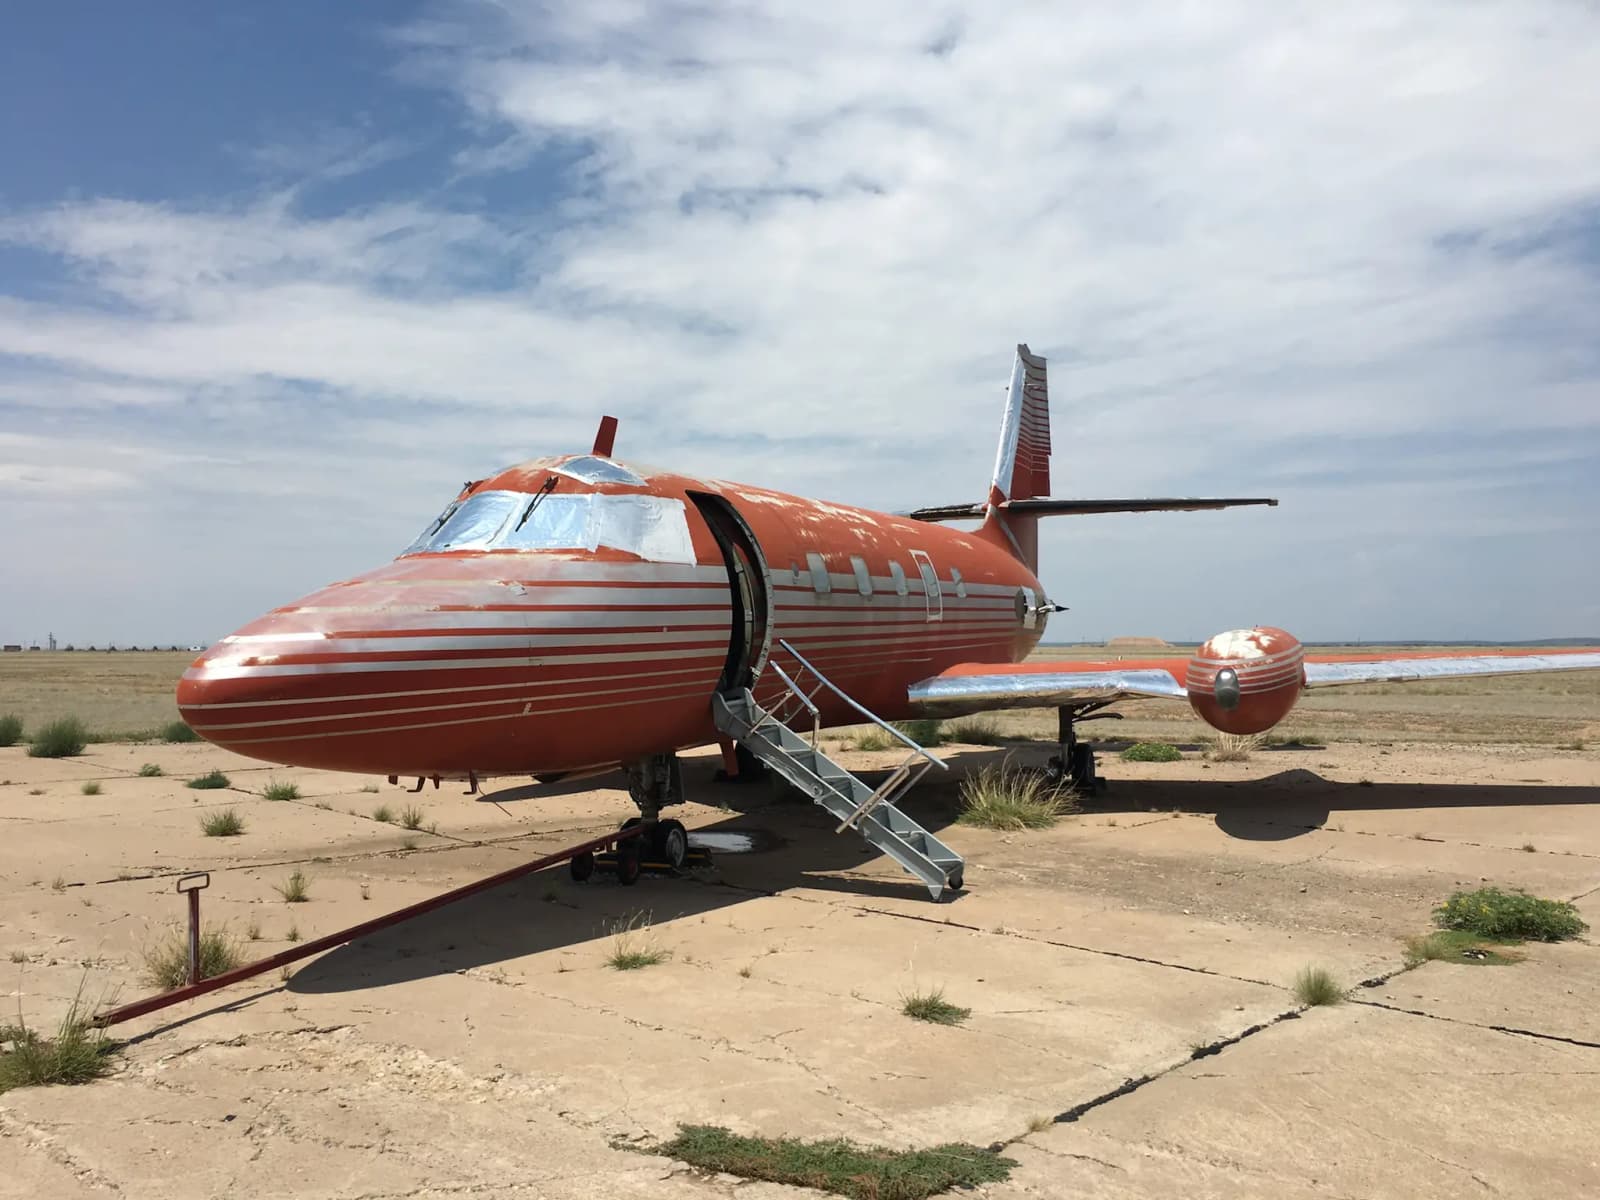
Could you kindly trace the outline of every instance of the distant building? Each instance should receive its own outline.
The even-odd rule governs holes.
[[[5,644],[3,647],[3,652],[21,652],[23,647],[19,644]]]

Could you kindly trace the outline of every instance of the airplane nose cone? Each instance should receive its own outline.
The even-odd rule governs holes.
[[[180,679],[175,696],[181,717],[200,735],[214,744],[251,756],[290,764],[297,760],[261,750],[272,741],[273,732],[304,713],[304,689],[296,685],[296,676],[281,669],[287,656],[324,636],[276,629],[270,618],[257,622],[217,643],[193,662]]]

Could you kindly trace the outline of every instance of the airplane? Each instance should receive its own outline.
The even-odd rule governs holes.
[[[623,770],[657,853],[681,862],[683,827],[659,812],[682,798],[678,752],[719,742],[727,778],[747,777],[767,767],[840,794],[842,829],[852,825],[921,874],[935,895],[961,888],[961,859],[895,811],[889,790],[849,793],[815,751],[816,729],[876,721],[915,752],[922,750],[887,722],[1021,707],[1058,709],[1060,751],[1051,766],[1070,785],[1094,786],[1094,749],[1076,740],[1077,724],[1115,705],[1152,697],[1185,699],[1209,727],[1233,734],[1263,733],[1285,718],[1305,689],[1361,683],[1600,667],[1600,651],[1403,654],[1374,659],[1309,655],[1295,637],[1273,626],[1224,631],[1188,657],[1093,662],[1027,661],[1058,610],[1038,576],[1038,521],[1057,515],[1211,510],[1278,503],[1270,498],[1061,499],[1049,496],[1051,443],[1046,360],[1021,344],[1013,361],[992,481],[983,500],[891,514],[625,462],[613,456],[618,420],[604,416],[590,452],[532,459],[467,484],[395,560],[275,609],[209,647],[183,674],[176,697],[183,719],[208,741],[253,758],[302,767],[441,781],[516,775],[546,780]],[[812,719],[812,757],[779,728],[775,712]],[[971,532],[947,527],[947,521],[977,521]],[[896,788],[921,775],[900,770]]]

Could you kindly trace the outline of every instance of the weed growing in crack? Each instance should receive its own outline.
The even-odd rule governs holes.
[[[99,795],[102,791],[102,784],[98,781],[91,780],[83,783],[80,788],[81,794],[88,796]]]
[[[607,965],[618,971],[635,970],[660,964],[670,958],[670,953],[662,947],[656,937],[648,914],[636,913],[631,917],[612,926],[612,949],[607,959]]]
[[[1181,761],[1183,757],[1181,750],[1167,743],[1159,742],[1139,742],[1121,752],[1120,759],[1132,762],[1152,762],[1161,763]]]
[[[287,903],[302,903],[309,901],[309,878],[297,867],[276,889]]]
[[[1302,969],[1295,978],[1293,989],[1297,999],[1306,1007],[1337,1005],[1345,999],[1345,993],[1331,973],[1325,968],[1308,966]]]
[[[79,992],[63,1017],[53,1038],[42,1038],[21,1021],[15,1026],[6,1026],[4,1032],[13,1049],[0,1055],[0,1094],[18,1087],[83,1084],[103,1076],[110,1070],[110,1060],[119,1048],[102,1030],[91,1026]]]
[[[808,1142],[797,1139],[744,1137],[717,1126],[680,1126],[677,1136],[652,1151],[705,1171],[726,1173],[743,1178],[818,1189],[859,1200],[923,1200],[958,1188],[967,1189],[1006,1180],[1017,1163],[994,1150],[963,1143],[950,1143],[919,1150],[900,1151],[859,1145],[839,1138]]]
[[[395,818],[393,811],[388,805],[380,805],[372,811],[372,819],[382,823],[393,823]]]
[[[272,780],[268,782],[263,791],[264,798],[270,801],[292,801],[300,798],[300,793],[297,785],[293,782]]]
[[[959,823],[1005,831],[1041,829],[1051,826],[1063,815],[1076,810],[1077,805],[1070,792],[1050,782],[1040,772],[1027,770],[1005,763],[990,764],[963,780],[960,791],[962,809],[957,819]]]
[[[144,948],[142,955],[145,979],[161,991],[168,991],[188,983],[188,934],[186,929],[171,929],[161,941]],[[199,949],[199,973],[201,979],[211,978],[240,965],[241,957],[237,944],[224,928],[202,927]]]
[[[1434,911],[1435,922],[1443,929],[1463,931],[1498,940],[1529,940],[1551,942],[1574,938],[1588,928],[1571,902],[1537,899],[1524,891],[1504,891],[1492,886],[1469,892],[1454,892],[1445,903]]]
[[[400,823],[407,830],[416,831],[422,828],[425,814],[419,807],[409,805],[400,813]]]
[[[926,992],[915,992],[902,996],[902,1013],[914,1019],[941,1025],[959,1025],[971,1015],[971,1009],[955,1005],[946,1000],[942,988],[936,988]]]
[[[241,835],[245,828],[244,821],[237,811],[231,807],[202,815],[200,819],[200,824],[203,834],[208,837],[228,837]]]
[[[147,778],[160,777],[164,775],[162,767],[154,763],[144,763],[139,769],[137,773],[139,777]]]
[[[1479,965],[1488,966],[1507,965],[1521,960],[1521,955],[1505,948],[1504,944],[1465,931],[1444,930],[1423,936],[1406,938],[1404,961],[1407,967],[1416,967],[1425,962],[1440,961],[1464,965]]]

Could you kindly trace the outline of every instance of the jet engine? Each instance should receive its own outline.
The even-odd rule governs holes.
[[[1304,685],[1303,648],[1298,640],[1280,628],[1258,627],[1221,633],[1202,644],[1188,663],[1186,685],[1191,706],[1204,721],[1217,730],[1234,734],[1256,734],[1270,729],[1290,713]]]

